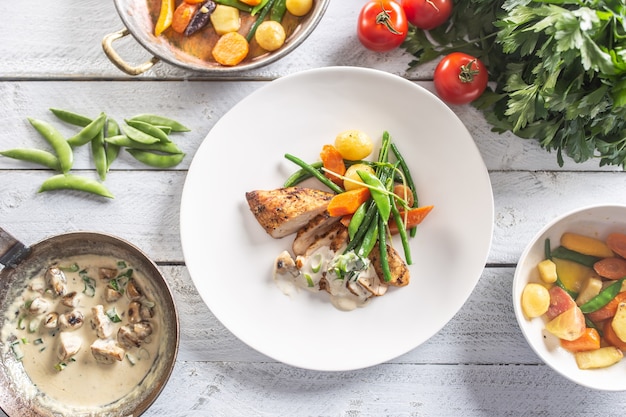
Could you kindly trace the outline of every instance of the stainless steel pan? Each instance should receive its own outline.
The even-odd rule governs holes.
[[[113,236],[99,233],[79,232],[57,235],[30,246],[24,245],[0,227],[0,262],[4,267],[0,272],[0,329],[6,321],[6,309],[25,287],[27,280],[39,271],[48,267],[53,260],[73,255],[90,254],[110,256],[128,260],[145,276],[152,293],[163,317],[163,333],[166,340],[160,347],[158,358],[150,371],[152,383],[144,387],[139,387],[141,391],[136,398],[128,401],[123,400],[103,407],[96,415],[100,417],[109,416],[139,416],[151,405],[161,392],[173,370],[178,350],[179,336],[179,325],[178,314],[169,287],[157,267],[141,250],[129,243]],[[63,414],[42,406],[36,399],[32,400],[13,381],[7,367],[15,365],[15,356],[3,353],[0,359],[0,405],[3,411],[11,417],[59,416]],[[7,351],[0,341],[0,352]]]

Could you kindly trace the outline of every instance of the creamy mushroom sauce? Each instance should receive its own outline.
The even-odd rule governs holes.
[[[350,311],[368,304],[372,298],[370,293],[354,281],[341,278],[334,272],[333,263],[338,261],[338,256],[343,252],[343,248],[334,253],[328,246],[324,246],[307,256],[300,256],[295,259],[299,274],[281,273],[274,271],[274,279],[277,285],[285,295],[293,296],[301,289],[316,293],[322,291],[328,293],[331,304],[336,308],[343,311]],[[360,272],[359,277],[369,279],[378,277],[370,262],[364,270]],[[326,290],[320,289],[320,282],[324,278],[326,282]]]
[[[130,394],[148,374],[158,353],[162,317],[153,301],[149,289],[142,286],[146,279],[125,261],[98,255],[81,255],[62,259],[57,265],[62,268],[67,280],[67,293],[76,292],[75,306],[70,307],[62,303],[63,297],[55,293],[45,275],[45,270],[32,277],[24,291],[5,311],[6,319],[0,335],[4,345],[12,350],[23,366],[26,373],[38,390],[41,403],[52,403],[55,409],[63,408],[63,414],[77,410],[94,409],[114,402]],[[129,294],[127,282],[131,282],[143,292],[137,301],[153,316],[141,320],[148,323],[152,333],[141,341],[139,346],[124,346],[118,340],[118,329],[129,325]],[[77,310],[84,316],[84,323],[76,330],[64,329],[62,324],[44,326],[53,311],[60,315]],[[106,363],[96,360],[90,345],[99,339],[103,343],[109,343],[118,348],[122,347],[121,360],[114,359]],[[98,333],[92,324],[94,319],[92,308],[99,305],[114,318],[114,311],[122,321],[115,323],[106,315],[111,327],[106,337]],[[77,353],[68,358],[60,358],[61,334],[81,340],[81,346]],[[122,294],[117,301],[107,301],[106,292],[118,284]],[[108,268],[116,271],[114,280],[99,278],[99,268]],[[47,308],[33,312],[37,307],[32,301],[47,303]],[[72,265],[78,265],[78,271],[72,272],[67,270]],[[144,318],[149,314],[144,310]]]

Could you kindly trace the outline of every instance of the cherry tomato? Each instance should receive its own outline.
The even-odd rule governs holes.
[[[383,52],[391,50],[400,46],[407,36],[408,28],[408,23],[404,11],[399,3],[393,0],[371,0],[364,5],[359,15],[357,27],[357,35],[362,44],[368,49],[379,52]]]
[[[408,22],[412,24],[416,27],[423,30],[431,30],[441,25],[448,20],[452,12],[453,6],[453,0],[402,0],[402,6],[405,12]]]
[[[450,104],[466,104],[478,98],[485,91],[488,81],[488,72],[485,66],[479,59],[467,54],[459,52],[454,52],[444,57],[437,66],[434,72],[434,83],[437,93],[442,100]]]

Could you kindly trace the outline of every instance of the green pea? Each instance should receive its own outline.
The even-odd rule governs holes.
[[[156,126],[142,121],[136,120],[125,119],[125,121],[128,125],[145,133],[151,136],[158,138],[160,142],[169,142],[171,141],[167,134],[162,130]]]
[[[178,154],[183,153],[181,149],[173,142],[163,143],[159,142],[152,144],[144,144],[133,140],[124,135],[118,135],[114,136],[105,138],[105,142],[111,145],[116,145],[116,146],[142,150],[158,152],[173,154]]]
[[[152,114],[140,114],[128,119],[131,120],[140,121],[156,126],[165,126],[170,127],[172,131],[177,132],[186,132],[190,131],[190,129],[178,122],[172,119]]]
[[[145,144],[153,144],[161,141],[160,139],[154,136],[148,134],[144,132],[129,125],[127,125],[122,129],[124,134],[134,141],[139,142]]]
[[[114,198],[113,194],[101,183],[95,180],[89,178],[68,174],[59,174],[49,178],[43,182],[39,190],[41,192],[66,189],[69,190],[73,190],[85,192],[109,198]]]
[[[106,119],[106,114],[102,113],[99,116],[86,126],[79,132],[75,135],[66,140],[72,147],[76,147],[84,145],[89,142],[99,134],[97,133],[103,130]]]
[[[2,151],[0,151],[0,155],[14,159],[30,162],[45,166],[56,171],[60,171],[59,159],[50,152],[38,149],[18,148]]]
[[[85,127],[90,124],[93,120],[91,118],[69,111],[61,109],[55,108],[50,108],[50,111],[61,120],[67,123],[78,126]]]
[[[54,150],[59,160],[59,164],[61,172],[66,173],[70,170],[73,164],[73,152],[70,145],[59,131],[53,126],[46,122],[32,118],[27,118],[31,124],[48,142]]]
[[[149,166],[160,168],[168,168],[173,167],[179,164],[183,159],[185,155],[184,153],[172,154],[160,154],[148,151],[141,150],[137,149],[126,149],[134,158],[143,163]]]

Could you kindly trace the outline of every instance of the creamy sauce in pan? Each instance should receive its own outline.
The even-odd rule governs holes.
[[[62,297],[55,293],[50,284],[45,278],[45,270],[41,271],[30,280],[27,287],[6,311],[6,320],[1,333],[2,340],[21,361],[28,377],[41,393],[70,410],[74,407],[97,407],[112,403],[133,392],[134,388],[147,376],[158,352],[162,317],[147,286],[141,285],[146,279],[125,261],[97,255],[83,255],[64,259],[57,264],[63,268],[67,281],[67,293],[76,292],[75,306],[70,307],[61,303]],[[121,326],[128,326],[130,321],[129,306],[131,302],[128,282],[136,283],[142,294],[134,298],[144,309],[144,315],[136,319],[150,327],[152,333],[140,341],[140,346],[126,346],[116,337]],[[55,312],[61,315],[72,311],[78,311],[84,315],[83,325],[75,330],[63,329],[62,325],[47,328],[44,324],[50,312]],[[97,360],[90,347],[98,338],[123,348],[121,360],[113,359],[108,364]],[[78,353],[62,360],[59,355],[60,341],[62,332],[73,338],[79,338],[82,343]],[[92,324],[94,313],[91,308],[101,304],[108,320],[110,335],[99,334]],[[36,298],[48,304],[46,313],[29,311]],[[99,269],[103,267],[117,270],[113,280],[99,278]],[[118,287],[122,294],[116,302],[104,293],[111,287]],[[72,272],[66,269],[74,264],[79,266],[78,271]],[[115,312],[121,321],[115,324]]]

